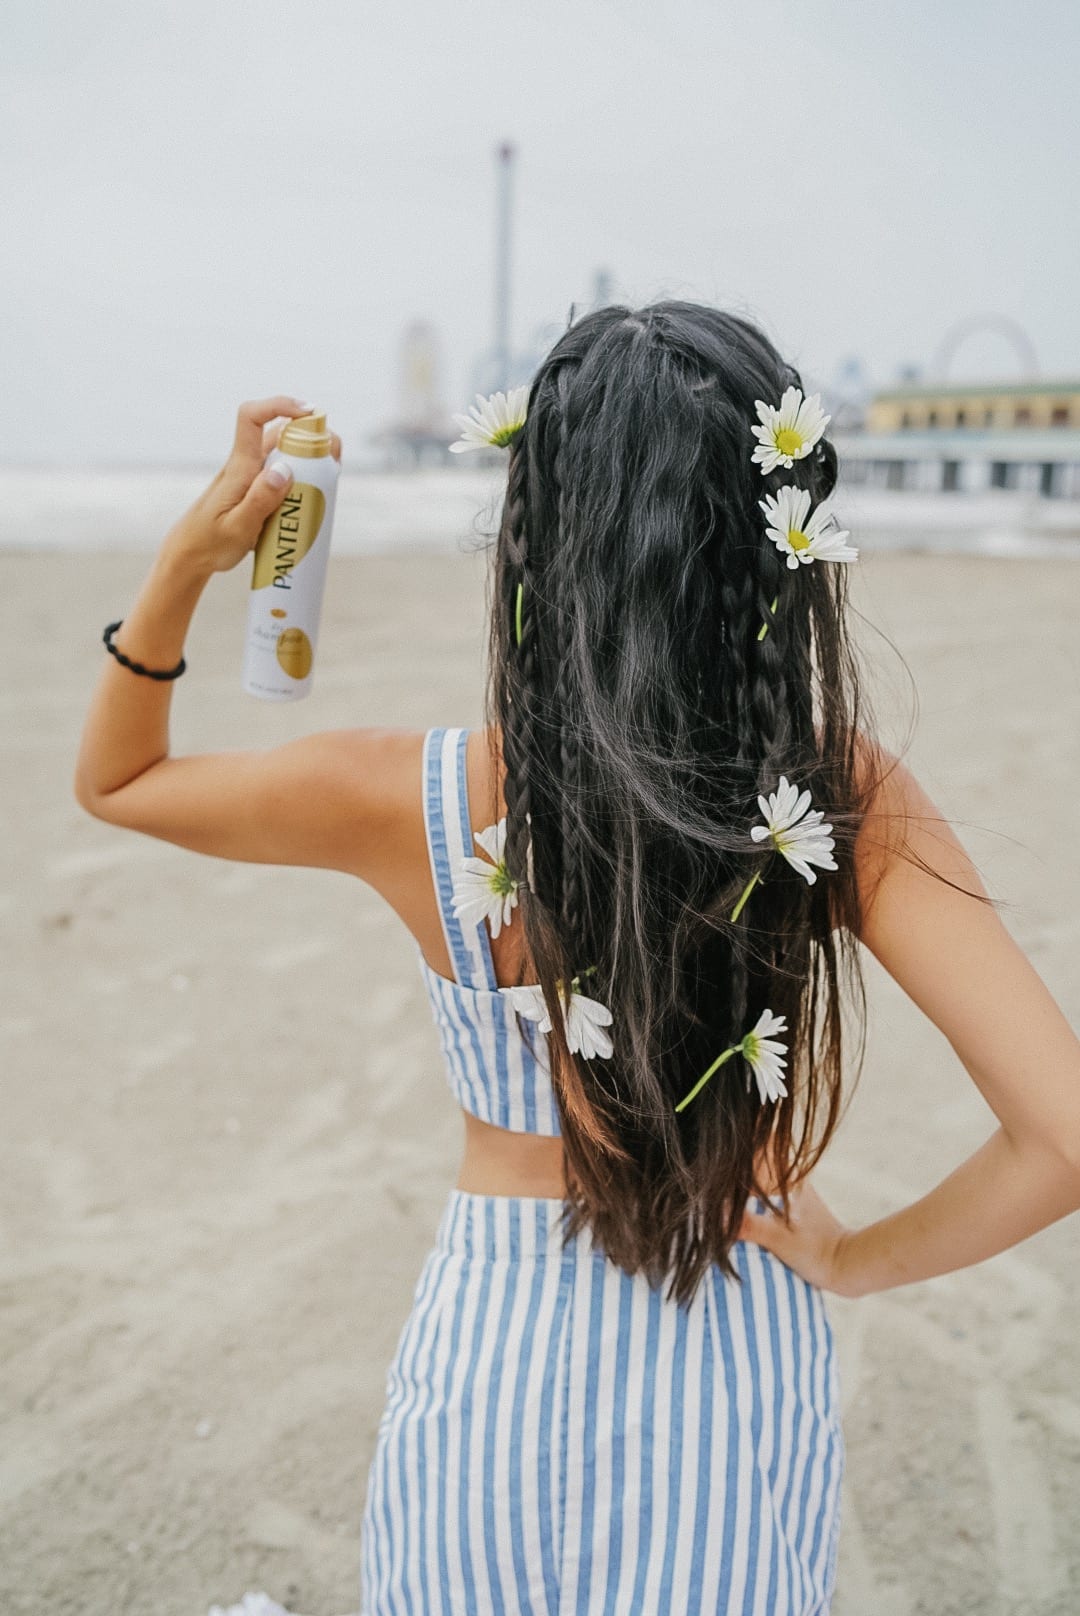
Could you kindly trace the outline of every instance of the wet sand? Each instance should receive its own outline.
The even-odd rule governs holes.
[[[381,898],[343,875],[215,862],[93,821],[73,802],[70,773],[106,620],[122,615],[147,564],[145,555],[4,555],[10,647],[1,697],[6,827],[0,898],[4,946],[0,1321],[4,1425],[0,1456],[0,1608],[9,1616],[201,1616],[255,1588],[310,1616],[356,1611],[359,1522],[387,1367],[461,1149],[462,1126],[444,1081],[410,938]],[[1080,1218],[1071,1218],[979,1268],[856,1302],[828,1298],[840,1348],[848,1449],[835,1616],[1065,1616],[1080,1609]],[[918,730],[907,760],[965,841],[1010,926],[1074,1025],[1080,1025],[1080,869],[1072,820],[1080,782],[1080,561],[863,552],[855,603],[904,652],[919,694]],[[314,695],[292,708],[259,704],[238,688],[245,570],[215,581],[196,619],[174,708],[174,750],[272,744],[316,727],[480,722],[484,557],[475,553],[334,557]],[[984,1139],[995,1121],[946,1042],[864,952],[871,1013],[867,1058],[853,1103],[816,1180],[845,1221],[865,1222],[923,1193]],[[860,626],[887,735],[900,740],[911,692],[887,642]]]

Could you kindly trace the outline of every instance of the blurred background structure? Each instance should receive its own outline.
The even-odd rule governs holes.
[[[974,314],[957,322],[942,339],[926,380],[915,369],[901,384],[876,391],[859,409],[849,409],[843,392],[834,407],[840,431],[835,433],[847,483],[897,491],[964,493],[1009,490],[1051,498],[1080,498],[1080,381],[1075,376],[1041,377],[1033,344],[1022,326],[1007,316]],[[1003,338],[1018,360],[1018,374],[977,380],[949,375],[968,339],[986,331]]]
[[[720,6],[713,0],[487,0],[357,4],[12,0],[0,53],[0,552],[9,622],[24,629],[0,694],[7,823],[1,879],[0,1363],[0,1613],[198,1613],[260,1587],[307,1616],[355,1611],[359,1521],[390,1355],[457,1161],[461,1121],[446,1088],[408,933],[370,886],[329,873],[209,860],[89,818],[72,799],[74,755],[108,620],[122,616],[163,536],[223,461],[240,401],[288,391],[324,407],[345,445],[315,687],[308,702],[271,707],[239,689],[247,568],[214,578],[191,625],[190,673],[176,687],[171,742],[177,752],[272,746],[320,728],[479,723],[486,563],[505,480],[505,456],[447,452],[474,394],[525,383],[568,322],[594,306],[689,297],[749,315],[824,397],[842,462],[836,513],[858,547],[852,617],[883,728],[969,847],[1007,921],[1073,1025],[1080,1025],[1080,874],[1061,809],[1080,796],[1080,301],[1075,298],[1078,8],[1072,0]],[[1080,1611],[1079,1219],[1066,1219],[992,1263],[833,1307],[848,1451],[835,1616],[1068,1616]],[[991,1112],[932,1025],[869,958],[869,1060],[820,1180],[839,1217],[858,1226],[922,1195],[992,1130]],[[907,749],[912,693],[890,648],[902,652],[920,698],[918,731]]]
[[[450,452],[450,444],[461,432],[453,417],[482,397],[528,383],[558,331],[551,328],[538,330],[529,348],[515,348],[512,333],[512,219],[515,149],[510,141],[500,142],[495,149],[496,172],[494,211],[492,332],[490,346],[476,355],[471,362],[471,389],[468,397],[454,413],[445,410],[442,391],[440,341],[438,330],[430,320],[416,318],[405,326],[399,348],[399,409],[396,417],[372,432],[370,442],[384,451],[384,469],[469,464]],[[614,278],[608,270],[595,271],[591,301],[572,309],[568,317],[613,302]],[[472,455],[472,465],[498,466],[502,461],[501,453],[476,450]]]
[[[385,449],[387,466],[403,465],[418,467],[425,464],[449,462],[448,445],[457,430],[443,402],[439,337],[436,327],[429,320],[415,319],[404,328],[399,345],[399,411],[396,418],[372,434],[372,441]]]
[[[286,388],[324,404],[347,444],[347,472],[468,470],[439,443],[448,420],[481,394],[525,380],[572,314],[599,303],[690,296],[751,314],[830,401],[836,431],[858,432],[872,396],[907,385],[1021,383],[1032,379],[1005,330],[1022,331],[1052,384],[1080,375],[1080,320],[1068,275],[1079,248],[1070,163],[1075,144],[1071,66],[1080,50],[1080,12],[1049,0],[1020,15],[1001,4],[860,9],[825,0],[812,13],[789,7],[766,28],[754,13],[680,0],[662,16],[639,1],[587,11],[553,0],[512,24],[495,0],[453,14],[429,0],[374,16],[329,0],[315,0],[303,30],[289,30],[289,97],[267,96],[280,71],[274,19],[292,15],[270,0],[256,29],[247,8],[194,0],[182,10],[110,0],[95,14],[51,0],[16,0],[7,19],[0,73],[0,198],[9,227],[0,246],[0,348],[6,357],[0,464],[85,471],[213,466],[239,399]],[[789,117],[800,122],[798,166],[814,183],[792,185],[777,171],[763,136]],[[871,471],[868,492],[924,493],[919,476]],[[998,323],[967,330],[942,378],[939,347],[987,310]],[[998,470],[987,491],[1029,494],[1032,474]],[[1039,471],[1052,499],[1072,499],[1073,477]],[[1056,436],[1046,455],[1032,440],[1030,464],[1068,464]],[[23,504],[3,521],[3,541],[18,543]],[[852,465],[900,458],[851,448]],[[961,59],[970,94],[958,103],[954,66]],[[1017,465],[1006,443],[988,464]],[[940,461],[968,460],[966,439]]]
[[[842,362],[834,378],[821,385],[846,485],[887,491],[953,494],[1008,490],[1050,498],[1080,499],[1080,380],[1039,377],[1034,345],[1019,322],[1005,315],[973,314],[956,321],[938,346],[925,381],[918,365],[904,366],[899,384],[874,390],[857,355]],[[438,333],[431,321],[417,319],[405,326],[400,345],[400,406],[398,418],[372,433],[371,442],[385,450],[385,467],[463,464],[448,450],[459,429],[445,409],[440,391]],[[518,351],[512,341],[512,231],[515,146],[504,140],[495,147],[492,331],[490,346],[473,358],[471,399],[528,382],[548,343]],[[1003,338],[1019,363],[1019,376],[966,381],[948,375],[970,337],[988,333]],[[609,270],[596,271],[591,301],[572,314],[614,301],[615,281]],[[477,451],[478,462],[495,467],[501,456]]]

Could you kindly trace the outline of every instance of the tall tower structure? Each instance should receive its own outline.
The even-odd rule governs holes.
[[[614,278],[609,269],[599,267],[594,273],[594,284],[593,295],[590,307],[594,310],[607,306],[613,301],[614,283]]]
[[[503,142],[497,147],[496,190],[493,382],[493,389],[507,390],[509,384],[511,361],[510,310],[510,248],[512,187],[515,149],[511,143]]]

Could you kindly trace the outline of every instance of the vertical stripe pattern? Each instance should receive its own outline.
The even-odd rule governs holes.
[[[362,1527],[360,1616],[617,1616],[636,1611],[708,1616],[817,1616],[830,1610],[835,1580],[845,1454],[834,1338],[822,1293],[754,1243],[738,1242],[732,1252],[741,1284],[712,1268],[687,1307],[610,1263],[586,1229],[564,1244],[561,1200],[451,1190],[387,1374],[386,1399],[369,1472]],[[548,1072],[526,1045],[517,1019],[497,989],[486,927],[465,928],[452,915],[453,864],[473,848],[465,774],[465,729],[429,730],[423,750],[424,805],[432,872],[455,979],[442,978],[420,958],[454,1094],[465,1109],[501,1127],[551,1136],[560,1132]]]
[[[369,1472],[362,1531],[361,1616],[458,1616],[472,1612],[527,1616],[614,1616],[639,1611],[738,1616],[815,1616],[829,1611],[834,1588],[844,1453],[834,1341],[822,1294],[753,1242],[732,1248],[741,1285],[712,1269],[687,1308],[605,1259],[585,1229],[564,1250],[560,1200],[485,1195],[451,1190],[387,1378],[387,1399]]]
[[[509,997],[498,989],[486,924],[466,926],[454,916],[452,893],[457,868],[462,857],[481,855],[473,833],[484,826],[471,824],[467,791],[466,758],[467,729],[442,727],[426,732],[422,766],[425,822],[431,870],[444,936],[454,972],[453,980],[432,970],[416,944],[417,959],[440,1040],[449,1086],[461,1107],[482,1120],[513,1131],[556,1137],[561,1129],[552,1087],[546,1041],[533,1024],[521,1021]]]

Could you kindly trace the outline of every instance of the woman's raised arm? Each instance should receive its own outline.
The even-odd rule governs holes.
[[[409,732],[377,729],[321,732],[272,749],[169,756],[169,718],[173,683],[137,675],[103,653],[103,664],[84,727],[73,784],[77,800],[91,815],[214,856],[246,861],[335,867],[370,879],[392,854],[392,842],[408,819],[401,796],[406,788],[415,795],[417,738]],[[231,457],[198,501],[170,530],[114,642],[125,655],[151,668],[176,665],[197,603],[212,574],[235,567],[253,548],[265,519],[281,502],[288,479],[275,483],[262,464],[279,431],[268,424],[279,417],[306,413],[311,406],[283,396],[241,405]]]

